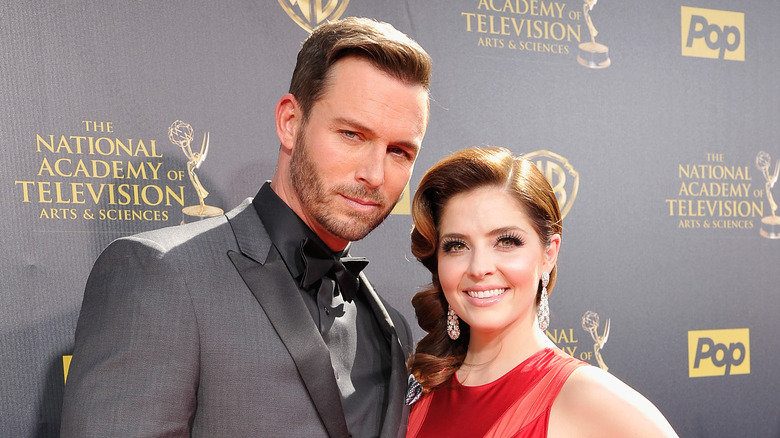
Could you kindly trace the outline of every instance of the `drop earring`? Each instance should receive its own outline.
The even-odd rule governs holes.
[[[542,290],[539,303],[537,307],[537,315],[539,328],[543,331],[547,329],[550,319],[550,314],[548,301],[548,297],[547,286],[549,283],[550,278],[549,273],[543,272],[541,280],[542,282]]]
[[[447,320],[447,326],[446,330],[449,337],[453,340],[457,340],[460,335],[459,320],[457,315],[452,307],[448,305]]]

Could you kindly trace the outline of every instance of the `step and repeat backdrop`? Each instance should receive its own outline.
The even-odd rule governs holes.
[[[613,373],[654,401],[682,437],[780,437],[780,226],[778,170],[780,162],[780,3],[707,0],[640,1],[448,0],[209,1],[201,0],[55,0],[0,3],[0,197],[3,210],[0,259],[0,437],[57,436],[65,377],[86,278],[99,252],[113,239],[133,233],[197,220],[198,189],[207,191],[206,205],[229,211],[273,175],[278,147],[273,120],[275,103],[286,91],[300,43],[320,21],[348,16],[367,16],[391,23],[417,40],[434,57],[430,125],[407,194],[387,221],[352,251],[372,259],[367,271],[377,289],[416,326],[410,298],[431,277],[409,252],[409,200],[425,170],[448,153],[468,146],[499,145],[531,158],[552,182],[565,215],[558,283],[550,299],[552,318],[547,335],[569,353]],[[189,176],[188,167],[197,167],[197,185]]]

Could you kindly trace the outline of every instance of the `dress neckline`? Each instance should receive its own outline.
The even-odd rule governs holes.
[[[552,347],[544,347],[531,355],[527,358],[504,374],[492,381],[481,385],[465,385],[461,383],[457,377],[457,372],[452,374],[452,385],[454,389],[470,391],[468,390],[484,390],[490,387],[498,384],[509,376],[533,362],[553,351]]]

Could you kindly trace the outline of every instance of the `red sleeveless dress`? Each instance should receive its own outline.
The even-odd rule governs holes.
[[[546,348],[534,354],[502,377],[488,384],[477,386],[462,386],[454,374],[449,382],[420,398],[412,407],[407,430],[407,438],[449,437],[536,438],[546,438],[551,407],[566,380],[575,369],[588,364],[568,355],[558,348]]]

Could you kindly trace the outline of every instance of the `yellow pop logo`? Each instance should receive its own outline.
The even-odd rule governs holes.
[[[750,352],[749,329],[703,330],[688,332],[689,368],[689,377],[722,376],[729,375],[750,374]]]
[[[745,61],[745,28],[744,13],[682,6],[681,16],[682,55],[686,56],[741,61]]]

